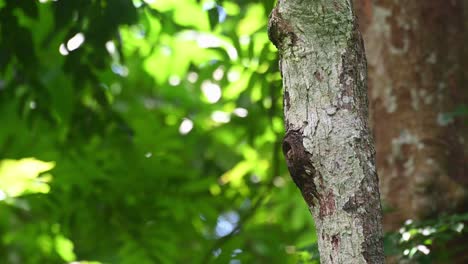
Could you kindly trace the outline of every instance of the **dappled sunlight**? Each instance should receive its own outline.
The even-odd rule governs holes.
[[[66,47],[65,44],[61,43],[63,44],[60,44],[59,49],[59,53],[64,56],[68,55],[69,53],[69,52]]]
[[[296,126],[285,128],[284,111],[310,109],[294,106],[294,100],[307,98],[299,93],[329,91],[329,101],[311,96],[309,101],[317,107],[303,115],[288,115],[310,117],[319,113],[336,119],[344,113],[361,113],[355,109],[321,108],[321,103],[334,103],[333,88],[344,88],[335,85],[327,78],[345,67],[323,67],[304,72],[304,79],[284,87],[280,69],[300,66],[293,63],[279,63],[278,57],[315,58],[320,45],[303,48],[299,45],[318,39],[304,35],[312,29],[296,23],[289,28],[290,15],[278,20],[284,30],[277,38],[288,38],[288,42],[279,44],[280,54],[268,37],[268,16],[277,1],[253,0],[146,0],[90,1],[47,0],[27,1],[0,0],[0,156],[12,158],[0,160],[0,263],[24,264],[49,263],[85,264],[118,263],[319,263],[317,238],[309,210],[289,173],[282,151],[284,131]],[[447,240],[465,236],[468,214],[454,216],[442,216],[430,222],[408,220],[388,238],[389,244],[399,257],[417,261],[421,258],[430,259]],[[457,125],[468,112],[466,106],[451,114],[448,107],[429,118],[445,129]],[[448,74],[438,91],[455,91],[459,65],[448,65],[455,75]],[[420,96],[419,113],[425,113],[421,107],[438,99],[437,95],[428,92]],[[335,155],[336,151],[314,140],[312,146],[323,154]],[[355,210],[354,200],[360,205],[359,196],[332,208]],[[312,124],[304,122],[304,134],[316,129],[329,123]],[[344,66],[346,54],[330,52],[324,62],[336,55]],[[313,154],[314,169],[329,166]],[[324,189],[333,170],[329,173],[316,187]],[[440,152],[446,166],[453,153]],[[332,205],[337,195],[317,203]],[[295,90],[283,102],[284,88]],[[398,34],[407,35],[407,27],[397,28]],[[331,126],[329,136],[342,132]],[[340,21],[331,16],[320,23]],[[328,30],[324,25],[322,37],[327,40]],[[424,163],[435,166],[435,156]],[[427,52],[432,66],[434,51]],[[437,71],[428,71],[430,79],[437,75]],[[437,64],[443,63],[441,54],[437,54]],[[349,103],[350,94],[344,94],[343,100]],[[446,145],[437,140],[426,144]],[[339,195],[352,195],[338,188]],[[339,44],[332,41],[326,47],[331,48]],[[367,60],[372,71],[374,60]],[[449,170],[464,172],[455,166]],[[428,189],[439,186],[430,182]],[[412,76],[418,72],[402,71]],[[388,18],[399,12],[389,12]],[[357,73],[352,68],[345,73]],[[413,152],[402,148],[400,152]]]
[[[57,2],[59,0],[39,0],[40,3],[54,2]]]
[[[77,257],[74,251],[74,243],[68,238],[63,234],[60,224],[55,223],[51,226],[50,231],[41,235],[37,237],[36,241],[39,246],[41,250],[48,254],[52,254],[53,252],[61,257],[66,263],[71,264],[101,264],[101,262],[95,261],[77,261]]]
[[[56,251],[62,258],[63,259],[67,261],[71,261],[76,259],[76,256],[73,251],[74,246],[72,242],[67,238],[60,234],[57,234],[54,239],[55,245],[55,249]]]
[[[204,81],[201,86],[202,91],[205,97],[208,101],[210,103],[215,103],[219,101],[222,95],[221,89],[219,85],[210,81]]]
[[[231,119],[229,113],[227,113],[223,111],[214,111],[213,113],[212,111],[211,118],[212,120],[218,123],[228,123],[230,120]]]
[[[111,55],[115,54],[116,50],[116,49],[115,45],[113,41],[110,41],[106,42],[105,46],[107,50]]]
[[[238,53],[236,49],[233,45],[219,37],[212,34],[203,33],[195,31],[186,31],[180,34],[180,38],[183,40],[192,41],[196,41],[196,42],[200,48],[215,48],[220,47],[225,48],[231,60],[238,60]]]
[[[60,54],[64,55],[65,56],[69,54],[69,52],[70,52],[77,49],[85,42],[85,38],[84,34],[80,32],[76,34],[72,37],[66,42],[66,45],[62,43],[63,44],[60,44],[59,50]]]
[[[117,63],[113,63],[111,66],[111,68],[114,73],[123,77],[127,77],[129,73],[129,71],[127,67]]]
[[[185,135],[189,133],[192,130],[193,126],[193,121],[187,118],[184,118],[179,127],[179,133],[183,135]]]
[[[224,74],[224,69],[220,67],[216,69],[213,73],[213,78],[214,80],[219,81],[223,78]]]
[[[187,80],[191,83],[195,83],[198,79],[198,74],[195,72],[189,72],[187,76]]]
[[[234,231],[239,221],[239,214],[236,212],[232,211],[219,215],[217,223],[215,229],[215,233],[217,237],[222,237],[227,235]]]
[[[242,182],[242,178],[251,170],[255,163],[247,161],[242,161],[235,165],[231,170],[230,170],[223,174],[220,178],[220,183],[224,185],[224,184],[231,183],[235,186],[238,187]]]
[[[169,84],[172,86],[176,86],[180,84],[181,82],[181,81],[180,77],[173,75],[174,76],[170,76],[169,80]]]
[[[254,255],[286,264],[295,258],[294,254],[286,254],[277,241],[292,230],[288,243],[294,244],[304,240],[295,232],[305,228],[310,218],[307,210],[294,210],[295,225],[282,225],[281,220],[297,207],[300,194],[292,196],[295,187],[286,175],[276,137],[284,128],[274,119],[281,114],[281,90],[275,51],[266,34],[267,14],[273,3],[218,1],[174,0],[96,1],[44,1],[37,1],[38,11],[22,8],[27,5],[4,0],[21,12],[11,12],[10,25],[20,21],[25,31],[10,36],[31,35],[31,39],[19,39],[0,34],[1,41],[31,45],[15,50],[0,81],[2,124],[0,131],[0,152],[6,156],[35,155],[34,161],[48,165],[24,172],[8,164],[7,174],[1,164],[0,185],[1,229],[10,231],[0,237],[0,250],[10,256],[0,256],[0,263],[12,255],[18,256],[18,263],[32,264],[39,263],[93,264],[104,263],[210,263],[248,263]],[[17,71],[26,73],[17,85]],[[180,254],[180,245],[187,245],[184,254]],[[38,157],[47,157],[54,161],[40,161]],[[4,185],[4,178],[16,180]],[[53,168],[54,182],[49,174]]]
[[[228,76],[227,76],[229,81],[232,82],[238,81],[239,80],[241,75],[240,72],[234,69],[233,69],[228,72]]]
[[[247,117],[248,113],[248,110],[244,108],[237,108],[233,110],[233,113],[239,117],[243,118]]]
[[[43,173],[49,171],[55,167],[55,163],[42,161],[35,158],[25,158],[17,160],[9,159],[0,160],[0,189],[3,200],[9,197],[16,197],[30,193],[48,193],[50,189],[49,183],[52,179],[52,175],[48,173]]]
[[[72,51],[78,48],[84,43],[85,39],[85,38],[84,34],[80,32],[75,35],[67,41],[67,47],[68,51]]]

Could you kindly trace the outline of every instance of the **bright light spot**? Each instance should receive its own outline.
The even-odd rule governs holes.
[[[464,227],[464,224],[462,223],[458,223],[456,227],[455,226],[455,231],[458,231],[456,232],[461,233]]]
[[[167,46],[163,46],[161,49],[163,55],[168,56],[170,56],[172,54],[172,50],[171,48]]]
[[[284,186],[285,185],[285,181],[282,177],[278,176],[274,178],[273,182],[274,186],[279,188]]]
[[[218,237],[222,237],[227,235],[232,232],[237,225],[239,220],[239,216],[236,212],[232,211],[223,214],[218,217],[217,226],[216,224],[215,230],[216,234]]]
[[[128,72],[128,68],[122,65],[116,64],[118,63],[113,63],[111,66],[112,71],[118,75],[124,77],[128,76],[129,70]]]
[[[221,68],[217,68],[213,73],[213,78],[218,81],[222,79],[224,75],[224,70],[220,67]]]
[[[148,158],[152,157],[152,153],[151,152],[147,152],[145,155],[146,158]]]
[[[405,249],[403,253],[404,255],[408,255],[410,252],[410,250],[409,249]]]
[[[202,34],[198,36],[197,40],[197,44],[202,48],[207,48],[220,47],[222,43],[220,39],[219,38],[212,35],[204,34]]]
[[[172,75],[174,76],[170,76],[169,80],[169,84],[172,86],[176,86],[180,84],[181,80],[178,76]]]
[[[59,48],[59,51],[61,55],[65,56],[69,54],[69,53],[64,44],[62,43]]]
[[[198,74],[195,72],[189,72],[187,78],[190,83],[195,83],[198,79]]]
[[[141,7],[143,3],[139,0],[133,0],[133,4],[135,8],[137,8]]]
[[[31,101],[29,104],[30,109],[35,109],[36,107],[36,102],[35,101]]]
[[[236,60],[238,58],[238,54],[236,49],[232,46],[230,46],[227,48],[227,52],[228,54],[230,59],[232,60]]]
[[[411,225],[413,222],[413,220],[411,219],[407,219],[404,224],[407,225]]]
[[[210,103],[215,103],[219,101],[221,97],[221,90],[219,85],[211,82],[212,81],[204,81],[201,86],[202,91],[204,95]]]
[[[105,45],[107,50],[110,54],[114,54],[116,50],[116,49],[115,45],[113,41],[107,41]]]
[[[211,116],[212,120],[219,123],[228,123],[230,120],[230,115],[228,113],[220,111],[214,111]]]
[[[435,230],[437,229],[435,229],[431,227],[427,227],[423,229],[422,228],[421,234],[425,236],[427,236],[437,231]]]
[[[406,232],[402,234],[402,240],[404,241],[408,241],[410,239],[411,235],[409,232]]]
[[[4,200],[6,197],[6,195],[4,191],[0,190],[0,201]]]
[[[428,248],[424,245],[418,245],[417,248],[419,251],[426,255],[428,255],[430,252],[429,248]]]
[[[216,6],[216,2],[212,1],[214,2],[206,2],[204,3],[202,8],[203,8],[204,11],[206,11],[210,9],[211,9]]]
[[[40,3],[43,3],[52,2],[50,1],[55,2],[59,0],[39,0]]]
[[[73,36],[73,37],[69,39],[67,43],[67,47],[68,51],[72,51],[78,48],[84,43],[85,39],[84,34],[82,33],[77,33],[77,34]]]
[[[179,127],[179,133],[183,135],[185,135],[189,133],[193,128],[193,121],[187,118],[184,118]]]
[[[261,180],[258,175],[251,175],[250,179],[252,183],[259,183]]]
[[[235,249],[232,254],[231,256],[234,257],[243,252],[242,249]]]
[[[237,71],[229,71],[228,75],[227,75],[229,83],[230,82],[234,82],[240,79],[240,73]]]
[[[218,17],[220,23],[224,22],[226,18],[227,15],[226,12],[222,6],[217,5],[217,10],[219,15],[219,19]]]
[[[191,31],[186,31],[178,35],[184,40],[196,41],[199,47],[204,48],[214,48],[221,47],[225,49],[229,56],[230,60],[235,60],[238,58],[238,54],[236,48],[231,44],[213,35],[204,33],[200,33],[193,30],[189,30]]]
[[[244,108],[237,108],[235,109],[234,109],[233,113],[238,116],[242,118],[245,118],[248,114],[248,110]]]
[[[219,220],[216,226],[216,229],[215,229],[217,237],[222,237],[228,235],[234,229],[234,225],[224,220]]]
[[[55,162],[46,162],[32,158],[25,158],[18,160],[12,160],[8,159],[0,160],[0,184],[3,195],[1,196],[16,197],[21,195],[24,193],[48,193],[50,189],[49,183],[52,179],[52,175],[48,173],[43,173],[55,168]]]
[[[241,36],[239,39],[239,43],[243,45],[246,45],[250,43],[251,38],[248,36]]]

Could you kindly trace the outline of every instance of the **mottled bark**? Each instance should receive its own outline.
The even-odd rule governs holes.
[[[467,138],[468,134],[466,121],[448,116],[459,105],[468,102],[468,89],[463,83],[463,49],[467,47],[464,38],[464,25],[462,0],[445,1],[441,0],[407,1],[387,0],[355,0],[356,8],[364,37],[369,68],[369,89],[371,116],[371,124],[376,141],[377,157],[377,165],[384,207],[390,209],[384,218],[384,227],[388,230],[395,230],[407,219],[421,219],[445,212],[452,212],[463,207],[467,197],[465,186],[468,182]]]
[[[283,149],[292,178],[301,191],[314,217],[316,223],[321,263],[383,263],[383,250],[381,220],[381,211],[377,177],[374,162],[374,152],[373,141],[368,128],[366,73],[366,64],[362,42],[355,21],[350,0],[316,0],[312,1],[292,0],[281,0],[270,15],[269,36],[280,52],[280,68],[283,78],[285,123],[287,131],[283,144]]]

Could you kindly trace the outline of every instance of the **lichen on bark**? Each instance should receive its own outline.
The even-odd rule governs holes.
[[[321,263],[383,263],[383,251],[380,204],[377,175],[375,170],[373,141],[369,131],[367,117],[366,63],[361,38],[357,29],[350,1],[346,0],[324,1],[281,0],[270,17],[269,34],[280,53],[280,69],[282,73],[285,98],[285,122],[288,132],[299,131],[304,149],[309,154],[310,164],[314,169],[312,180],[318,196],[319,203],[306,199],[316,223]]]

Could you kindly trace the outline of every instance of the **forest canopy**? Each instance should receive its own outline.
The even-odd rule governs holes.
[[[1,232],[0,263],[58,263],[78,261],[98,261],[104,263],[201,263],[211,261],[226,263],[232,259],[294,264],[302,256],[299,249],[315,245],[308,209],[288,177],[279,147],[283,129],[281,113],[281,79],[278,71],[276,50],[268,39],[266,31],[267,16],[273,5],[271,1],[110,1],[0,1],[0,108],[1,114],[0,155],[0,228]]]

